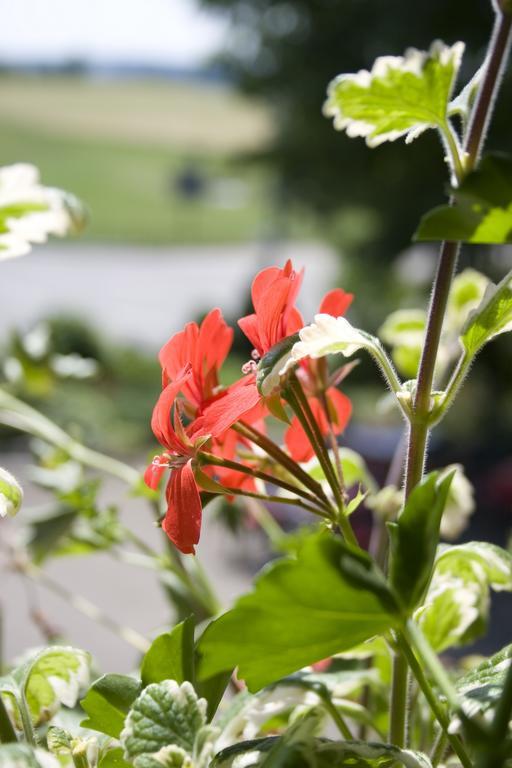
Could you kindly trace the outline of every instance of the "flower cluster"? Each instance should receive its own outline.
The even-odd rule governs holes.
[[[257,364],[277,345],[303,328],[305,322],[295,304],[303,276],[288,260],[284,268],[272,267],[262,270],[254,279],[251,293],[254,312],[237,321],[240,328],[253,346],[252,359],[241,378],[229,386],[221,385],[220,372],[232,346],[234,332],[226,323],[219,309],[213,309],[200,324],[189,323],[165,344],[159,356],[162,372],[162,391],[154,410],[151,424],[154,435],[164,450],[145,471],[145,483],[155,490],[166,470],[171,470],[166,489],[167,510],[162,525],[167,535],[182,553],[194,553],[200,536],[202,512],[201,492],[231,495],[239,494],[265,498],[268,484],[275,485],[300,499],[305,507],[324,515],[330,510],[322,491],[319,502],[311,493],[311,483],[300,465],[312,458],[314,452],[307,419],[314,420],[316,429],[324,438],[340,435],[351,416],[351,402],[337,387],[348,367],[330,373],[325,360],[304,356],[280,380],[276,391],[264,395],[257,383]],[[349,307],[354,296],[336,288],[325,296],[319,309],[320,313],[341,317]],[[266,436],[266,420],[272,413],[286,422],[283,447],[273,442]],[[307,416],[301,408],[289,414],[286,392],[291,377],[307,402]]]

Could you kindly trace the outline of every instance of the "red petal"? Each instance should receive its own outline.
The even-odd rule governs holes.
[[[260,356],[264,354],[262,341],[260,340],[258,318],[256,314],[252,314],[247,316],[243,317],[238,320],[238,325],[244,334],[249,340]]]
[[[178,438],[171,424],[171,412],[178,393],[191,376],[191,367],[189,366],[181,371],[176,380],[169,384],[162,392],[154,408],[151,422],[151,426],[154,434],[161,445],[180,454],[187,453],[187,449]]]
[[[197,437],[205,435],[216,437],[221,435],[243,416],[257,405],[260,400],[260,395],[257,389],[254,375],[251,374],[234,383],[217,399],[210,405],[206,407],[202,415],[194,423],[190,436],[192,440]]]
[[[351,417],[352,413],[352,404],[349,398],[341,391],[333,387],[332,387],[327,390],[327,395],[336,414],[336,419],[333,425],[333,429],[336,435],[343,432]]]
[[[153,463],[148,466],[144,474],[144,483],[150,488],[154,490],[158,488],[161,479],[167,468],[166,463],[157,463],[157,460],[162,462],[166,461],[165,455],[157,457],[156,458]]]
[[[332,290],[325,295],[320,305],[319,312],[324,314],[328,314],[336,317],[343,316],[353,301],[354,295],[350,293],[346,293],[341,289],[337,288]]]
[[[285,444],[291,457],[297,462],[306,462],[313,457],[314,452],[308,439],[297,417],[293,417],[289,427],[285,433]]]
[[[168,508],[162,526],[168,537],[183,554],[195,554],[195,545],[199,542],[202,517],[202,510],[200,497],[190,461],[181,468],[173,471],[167,489],[167,496]]]

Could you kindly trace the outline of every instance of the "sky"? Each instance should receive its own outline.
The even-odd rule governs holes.
[[[0,27],[0,60],[55,60],[71,58],[82,58],[104,62],[121,61],[154,64],[169,64],[183,66],[194,66],[219,49],[225,34],[225,23],[218,17],[200,10],[197,0],[0,0],[2,23]]]

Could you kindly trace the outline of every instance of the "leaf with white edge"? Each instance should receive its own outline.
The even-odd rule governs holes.
[[[413,239],[419,241],[438,241],[443,240],[485,244],[503,244],[512,242],[512,157],[496,153],[485,156],[478,168],[467,175],[459,186],[451,191],[455,204],[438,206],[424,215]]]
[[[21,506],[23,498],[23,490],[15,477],[4,468],[0,468],[0,518],[7,516],[14,516],[19,510]]]
[[[378,332],[379,337],[387,344],[391,346],[398,346],[402,345],[415,347],[422,345],[425,333],[426,323],[426,314],[424,310],[414,309],[401,309],[395,311],[388,316]]]
[[[445,468],[441,473],[440,478],[454,472],[453,476],[441,521],[440,532],[442,537],[449,540],[453,540],[459,537],[468,524],[469,520],[475,509],[474,492],[473,486],[465,475],[463,466],[459,464],[454,464]]]
[[[407,144],[428,128],[446,130],[448,106],[464,50],[464,44],[459,42],[450,47],[439,41],[434,41],[427,53],[413,48],[407,50],[404,56],[385,56],[377,58],[371,71],[362,70],[355,74],[344,74],[339,76],[329,85],[327,102],[324,107],[324,115],[334,118],[334,126],[339,130],[345,130],[349,137],[365,136],[367,145],[371,147],[405,136]]]
[[[288,756],[292,758],[286,765],[296,768],[378,768],[398,764],[409,768],[431,768],[431,763],[425,754],[408,750],[401,750],[389,744],[356,741],[334,742],[326,740],[314,739],[304,745],[290,745]],[[213,761],[211,768],[261,768],[271,766],[266,761],[270,752],[281,739],[274,737],[237,744],[220,752]],[[285,766],[284,761],[276,765]]]
[[[392,358],[399,371],[408,378],[414,378],[417,374],[425,334],[426,322],[426,314],[423,310],[413,309],[402,309],[394,312],[388,316],[378,332],[379,337],[387,344],[392,347]]]
[[[190,683],[186,681],[180,685],[175,681],[167,680],[160,683],[149,685],[135,701],[126,719],[120,738],[126,757],[132,760],[140,755],[158,753],[162,748],[172,745],[180,748],[191,754],[193,750],[196,737],[201,728],[206,724],[206,713],[207,703],[205,699],[199,699]]]
[[[154,683],[158,683],[169,678],[181,683],[187,680],[194,684],[194,619],[190,617],[179,624],[170,632],[162,634],[154,640],[150,648],[144,657],[141,666],[141,678],[144,686]]]
[[[445,324],[449,330],[459,333],[467,320],[470,312],[477,309],[484,297],[486,289],[490,282],[488,277],[478,271],[471,268],[467,268],[454,277],[449,294]]]
[[[432,579],[424,602],[415,613],[415,617],[433,648],[439,652],[450,647],[459,646],[472,641],[484,631],[488,619],[491,588],[497,591],[512,591],[512,555],[499,547],[485,542],[470,542],[455,546],[441,546],[438,551]]]
[[[479,712],[484,712],[493,707],[500,701],[506,676],[512,662],[512,645],[508,645],[500,651],[489,658],[460,678],[456,682],[457,691],[465,698],[464,711],[467,716],[471,717]]]
[[[498,285],[490,284],[488,285],[482,300],[478,307],[471,312],[462,330],[461,341],[464,348],[469,354],[474,355],[489,341],[499,334],[512,330],[512,272],[509,272]]]
[[[305,540],[296,558],[284,558],[266,567],[256,581],[253,592],[239,599],[234,608],[209,625],[199,642],[199,678],[205,678],[238,665],[240,677],[246,681],[250,690],[256,690],[290,673],[352,647],[395,626],[397,622],[397,605],[382,576],[367,555],[324,533],[313,535]]]
[[[70,708],[74,707],[81,693],[89,682],[90,656],[84,651],[70,647],[60,646],[52,646],[42,651],[13,672],[13,676],[24,692],[26,699],[34,724],[39,725],[50,720],[58,710],[61,704]]]
[[[340,353],[347,357],[351,356],[360,349],[373,349],[377,342],[375,338],[361,330],[354,328],[345,317],[336,317],[326,314],[317,314],[314,318],[314,323],[303,328],[299,333],[300,340],[292,346],[290,359],[279,372],[282,376],[298,362],[305,357],[320,358],[327,355]]]
[[[61,768],[61,764],[57,758],[42,749],[36,749],[24,744],[8,744],[6,745],[0,745],[0,768]]]
[[[46,737],[48,749],[52,754],[59,755],[70,755],[72,746],[72,738],[70,733],[62,728],[54,726],[49,728]]]
[[[388,523],[391,549],[389,576],[391,586],[399,596],[404,607],[409,610],[413,609],[421,599],[427,587],[435,558],[441,520],[453,477],[453,473],[440,480],[438,472],[432,472],[413,489],[396,523]]]
[[[142,689],[142,683],[138,680],[127,676],[114,674],[107,674],[95,681],[88,691],[85,697],[80,703],[82,708],[88,716],[81,724],[82,727],[98,731],[114,738],[118,738],[124,726],[125,718],[132,705],[139,695]]]
[[[195,768],[191,758],[182,748],[171,745],[160,749],[156,754],[143,754],[137,757],[133,762],[134,768]]]

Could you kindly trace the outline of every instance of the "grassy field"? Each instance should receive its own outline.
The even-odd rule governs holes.
[[[155,244],[236,242],[269,236],[280,226],[298,228],[297,222],[283,221],[273,212],[274,182],[271,174],[238,160],[243,153],[260,148],[271,130],[269,117],[264,110],[238,97],[225,87],[165,82],[91,80],[67,77],[36,77],[5,75],[0,78],[0,165],[21,161],[33,162],[40,167],[45,183],[67,189],[78,195],[87,205],[92,215],[85,239]],[[176,190],[177,179],[190,167],[203,178],[204,192],[194,199],[185,198]]]

